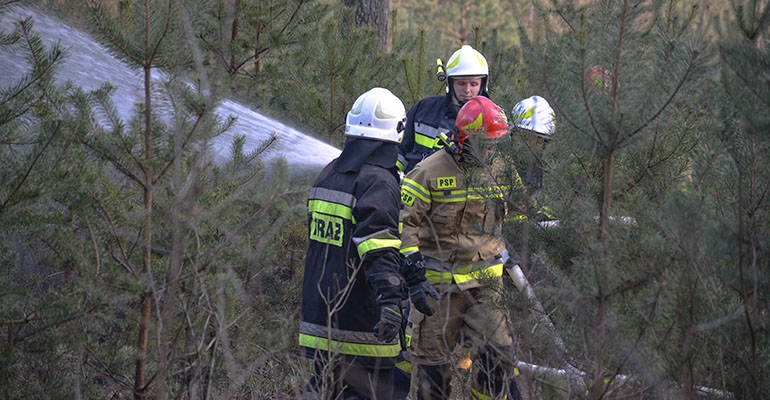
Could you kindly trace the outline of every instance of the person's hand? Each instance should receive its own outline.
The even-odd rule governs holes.
[[[400,269],[400,273],[409,287],[415,286],[426,281],[425,272],[425,266],[423,257],[419,251],[417,251],[407,256],[403,261]]]
[[[422,255],[418,252],[414,252],[405,258],[401,269],[401,273],[409,289],[409,296],[412,303],[417,310],[428,316],[432,315],[434,311],[427,302],[426,293],[435,299],[439,299],[439,294],[430,283],[426,281],[425,272],[426,271]]]
[[[409,288],[409,293],[410,299],[413,305],[418,311],[427,316],[433,315],[434,311],[427,302],[426,294],[438,300],[439,294],[433,286],[428,282],[422,282]]]
[[[395,305],[388,304],[380,307],[380,319],[374,327],[375,336],[381,341],[386,342],[391,342],[396,338],[401,328],[402,316],[399,307]]]

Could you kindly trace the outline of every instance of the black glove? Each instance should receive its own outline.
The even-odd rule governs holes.
[[[415,286],[426,281],[425,274],[425,267],[423,257],[419,251],[411,254],[404,259],[399,272],[404,279],[408,287]]]
[[[406,257],[401,268],[401,273],[409,289],[409,296],[412,303],[417,310],[428,316],[433,315],[434,311],[427,302],[426,293],[435,299],[439,299],[439,294],[427,280],[426,282],[424,261],[422,256],[419,252],[415,252]]]
[[[439,298],[439,294],[433,286],[428,282],[423,282],[417,285],[409,287],[409,294],[411,302],[418,311],[427,316],[433,315],[434,311],[427,302],[426,293],[430,296],[437,300]]]
[[[380,307],[380,319],[374,327],[375,336],[381,341],[386,342],[392,342],[397,336],[401,328],[402,317],[400,309],[397,305],[388,304]]]

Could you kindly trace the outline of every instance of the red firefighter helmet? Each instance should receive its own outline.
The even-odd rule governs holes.
[[[456,119],[456,125],[458,128],[458,135],[457,140],[461,147],[469,137],[475,134],[484,134],[483,139],[497,139],[505,135],[509,132],[509,127],[508,120],[502,108],[489,99],[483,96],[476,96],[463,105],[458,112]]]

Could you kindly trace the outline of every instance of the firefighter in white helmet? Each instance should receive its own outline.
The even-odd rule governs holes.
[[[532,96],[522,100],[515,105],[512,110],[512,118],[514,126],[519,129],[530,133],[541,139],[546,140],[550,139],[555,130],[555,113],[546,99],[537,95]]]
[[[401,243],[399,234],[400,178],[395,165],[397,146],[402,139],[405,110],[403,103],[386,88],[374,88],[359,96],[347,115],[345,134],[347,138],[342,154],[324,168],[310,190],[308,200],[309,242],[306,257],[302,294],[301,321],[299,329],[299,344],[303,354],[314,360],[315,373],[301,399],[332,398],[365,398],[390,399],[393,388],[393,373],[396,357],[401,349],[398,340],[402,322],[401,304],[404,292],[403,259],[399,251]],[[422,276],[408,276],[410,282],[424,281],[424,270]],[[414,287],[410,293],[418,293],[421,287]]]
[[[398,168],[406,174],[421,160],[444,146],[439,137],[439,133],[448,134],[456,129],[455,120],[458,110],[470,99],[479,95],[488,97],[489,66],[485,57],[469,45],[463,45],[460,49],[456,50],[449,59],[445,66],[437,59],[438,69],[437,77],[441,80],[446,82],[446,95],[426,97],[417,102],[407,113],[407,123],[403,141],[399,147]]]
[[[452,54],[445,65],[438,59],[437,78],[445,83],[445,94],[423,98],[411,107],[407,114],[407,121],[403,140],[399,147],[397,167],[405,174],[412,170],[418,162],[445,146],[445,141],[441,139],[440,134],[452,135],[456,130],[456,118],[458,110],[469,100],[477,95],[488,97],[489,67],[486,58],[479,52],[469,45],[463,45]],[[411,368],[407,354],[399,360],[396,378],[395,399],[405,399],[409,391]],[[405,310],[406,317],[410,311],[408,306]],[[407,332],[406,341],[410,341],[410,337]]]
[[[555,131],[556,123],[554,111],[546,99],[537,95],[533,95],[517,103],[512,109],[513,134],[518,135],[527,148],[526,154],[530,155],[527,160],[518,165],[518,173],[527,188],[530,213],[534,212],[537,219],[553,219],[546,207],[538,206],[536,198],[542,188],[543,180],[543,171],[539,157],[540,153],[546,142],[550,140]]]

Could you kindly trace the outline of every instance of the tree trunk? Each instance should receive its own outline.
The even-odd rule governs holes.
[[[600,213],[600,229],[601,241],[604,247],[604,250],[607,251],[609,244],[609,225],[611,218],[611,208],[613,184],[612,180],[614,171],[614,152],[611,151],[607,156],[603,164],[603,186],[602,199]]]
[[[382,51],[387,52],[391,50],[388,27],[388,19],[390,0],[345,0],[345,6],[356,6],[356,26],[371,26],[375,28],[377,32],[380,47]]]
[[[149,276],[152,271],[152,237],[153,185],[153,172],[152,161],[153,157],[152,126],[152,102],[151,79],[152,62],[145,60],[143,68],[144,72],[145,109],[144,156],[143,170],[144,174],[144,206],[145,218],[144,241],[144,255],[142,275]],[[147,289],[141,295],[140,315],[135,372],[134,391],[134,399],[139,400],[145,400],[146,382],[145,384],[152,296],[151,290]],[[146,0],[145,5],[146,49],[150,49],[150,35],[149,31],[150,21],[150,2]]]
[[[152,245],[153,172],[152,167],[152,148],[151,67],[148,62],[144,68],[145,102],[145,161],[143,166],[144,172],[144,209],[145,213],[144,252],[142,275],[149,276],[152,271],[152,255],[151,251]],[[145,372],[147,359],[149,328],[150,324],[152,293],[148,288],[142,293],[140,303],[140,317],[138,334],[134,389],[134,399],[141,400],[145,399]]]

